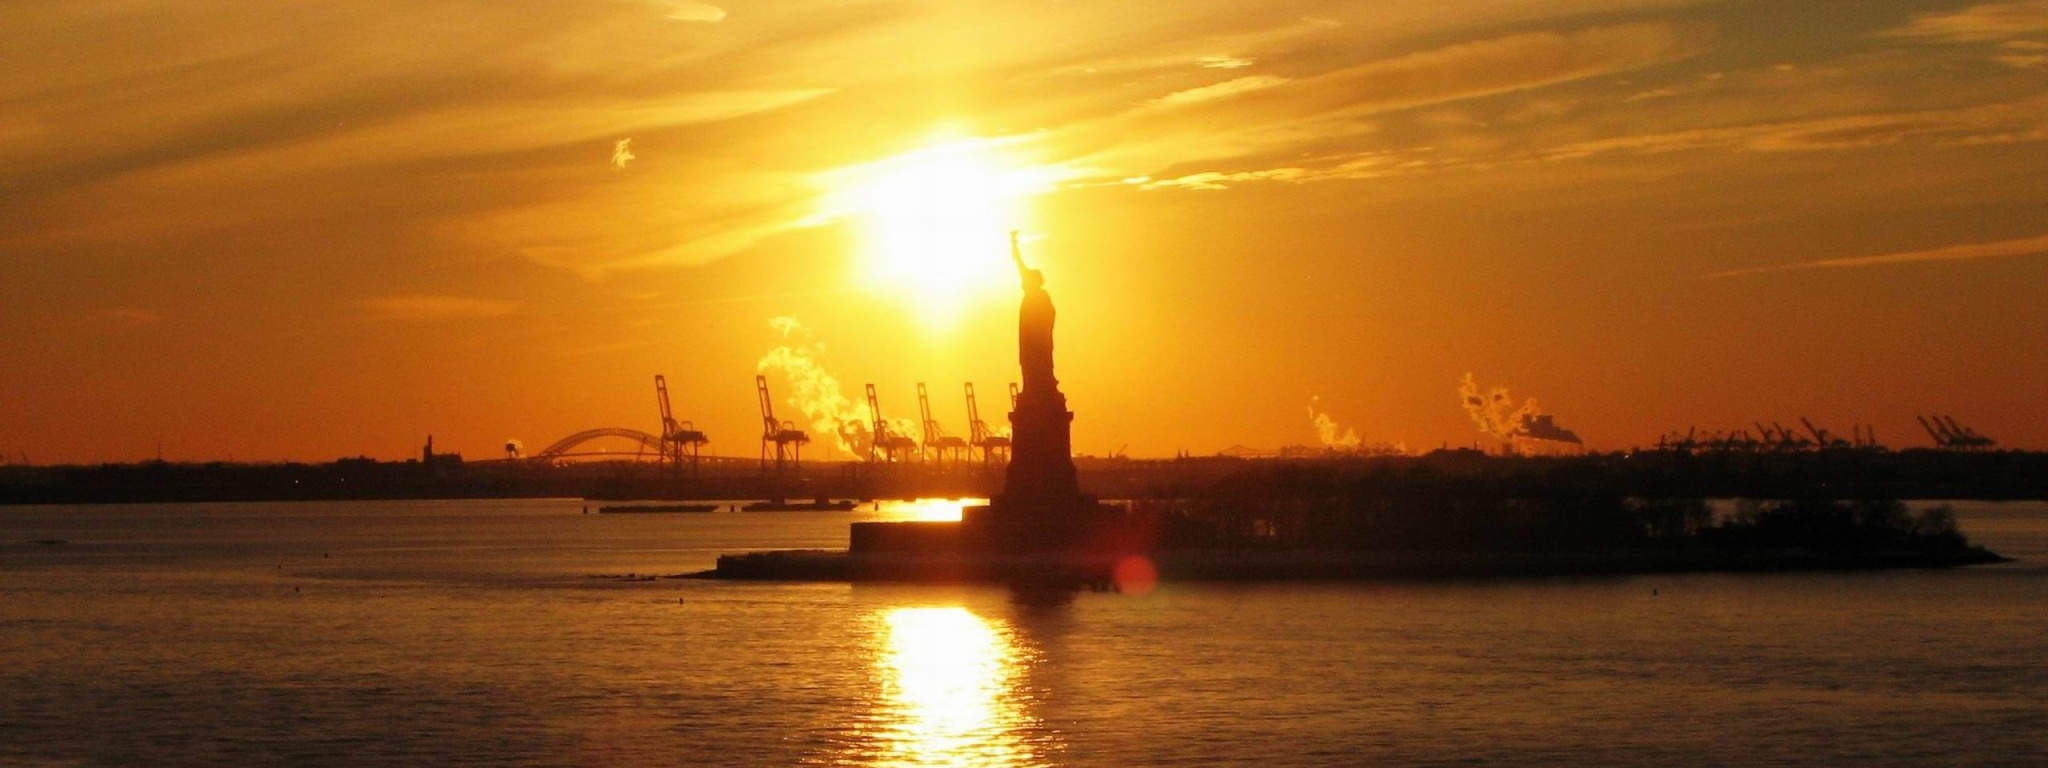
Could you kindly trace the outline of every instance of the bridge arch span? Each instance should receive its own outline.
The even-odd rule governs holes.
[[[546,461],[562,457],[585,443],[606,438],[621,438],[634,441],[647,450],[652,457],[657,459],[663,455],[664,446],[660,438],[652,434],[629,428],[599,428],[574,433],[555,442],[532,456],[533,460]]]

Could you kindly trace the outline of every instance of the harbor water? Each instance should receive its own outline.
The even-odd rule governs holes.
[[[1964,533],[2018,562],[1950,571],[1225,586],[1166,584],[1144,594],[1083,594],[1063,605],[1017,603],[1002,587],[731,583],[657,577],[709,569],[719,553],[782,548],[844,548],[848,522],[932,514],[932,506],[894,505],[843,512],[596,515],[578,499],[0,508],[0,766],[199,765],[1181,765],[2048,766],[2048,503],[1956,503]]]

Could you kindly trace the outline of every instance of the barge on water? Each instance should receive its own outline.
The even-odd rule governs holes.
[[[709,513],[717,510],[718,505],[712,504],[643,504],[639,505],[616,505],[599,507],[598,514],[651,514],[674,513]]]
[[[850,500],[832,500],[824,498],[819,498],[811,502],[790,502],[780,499],[754,502],[740,506],[739,510],[745,512],[831,511],[851,511],[858,503]]]

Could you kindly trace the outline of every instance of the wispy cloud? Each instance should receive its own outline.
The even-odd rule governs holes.
[[[1363,64],[1299,80],[1284,88],[1266,90],[1230,107],[1248,109],[1255,119],[1294,119],[1325,114],[1385,111],[1530,89],[1677,60],[1699,52],[1704,37],[1697,31],[1658,22],[1560,31],[1531,32],[1450,45]]]
[[[1965,244],[1933,249],[1871,256],[1828,259],[1725,271],[1711,274],[1712,279],[1781,271],[1861,267],[1936,262],[1970,261],[1986,259],[2034,255],[2048,253],[2048,235],[2032,238],[1985,243]]]
[[[1997,61],[2016,68],[2029,69],[2048,68],[2048,42],[2029,40],[2011,40],[2000,44],[2001,52],[1993,57]]]
[[[1553,160],[1577,159],[1608,153],[1651,154],[1709,149],[1773,152],[1853,150],[1915,142],[1951,146],[1993,145],[2048,140],[2048,99],[2034,98],[2017,101],[1941,110],[1857,114],[1770,123],[1724,126],[1615,137],[1569,144],[1543,151],[1543,156]]]
[[[1343,23],[1326,19],[1289,17],[1273,20],[1264,24],[1242,23],[1227,32],[1191,39],[1177,36],[1155,41],[1134,40],[1128,46],[1118,46],[1055,69],[1053,73],[1062,75],[1131,76],[1186,68],[1190,62],[1202,68],[1236,69],[1241,61],[1245,66],[1254,63],[1255,55],[1278,55],[1319,42],[1326,42],[1331,33],[1344,27]],[[1237,50],[1238,55],[1217,55],[1215,50]]]
[[[630,151],[631,138],[615,140],[613,153],[611,159],[611,164],[615,169],[622,170],[637,157]]]
[[[1420,170],[1427,166],[1427,161],[1419,157],[1427,151],[1407,155],[1392,152],[1374,153],[1315,159],[1311,162],[1283,167],[1225,172],[1208,171],[1160,179],[1137,177],[1126,181],[1145,189],[1168,189],[1172,188],[1213,191],[1253,182],[1304,183],[1322,181],[1367,179]]]
[[[2021,0],[2023,1],[1981,4],[1954,11],[1925,13],[1917,15],[1905,26],[1890,32],[1894,36],[1927,38],[1958,42],[1985,42],[2005,40],[2016,37],[2048,33],[2048,0]]]
[[[1148,137],[1141,143],[1110,148],[1100,164],[1120,169],[1125,175],[1163,177],[1149,186],[1210,189],[1250,180],[1303,181],[1379,174],[1379,158],[1362,165],[1347,159],[1311,167],[1296,163],[1274,168],[1226,170],[1245,158],[1282,155],[1305,146],[1368,132],[1372,116],[1547,87],[1681,60],[1702,51],[1709,34],[1704,28],[1643,22],[1563,31],[1529,32],[1459,43],[1362,63],[1304,77],[1250,76],[1169,94],[1097,129],[1101,132]]]
[[[1169,106],[1177,106],[1226,97],[1277,86],[1288,82],[1288,78],[1266,75],[1257,75],[1238,78],[1210,85],[1175,92],[1159,98],[1156,103]]]
[[[1253,59],[1234,56],[1212,55],[1202,57],[1199,61],[1200,67],[1214,69],[1238,69],[1251,66],[1255,63]]]
[[[360,303],[370,319],[383,321],[420,322],[484,319],[509,315],[517,311],[517,305],[510,302],[455,296],[431,295],[404,295],[365,299]]]
[[[727,11],[720,7],[707,3],[690,0],[661,0],[656,4],[666,6],[670,9],[668,19],[689,22],[714,23],[722,21],[727,17]]]

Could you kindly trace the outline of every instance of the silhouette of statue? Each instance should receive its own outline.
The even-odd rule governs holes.
[[[1019,355],[1022,383],[1016,410],[1011,415],[1013,432],[1012,457],[1006,471],[1005,496],[1071,499],[1080,496],[1071,450],[1070,424],[1072,419],[1054,373],[1053,334],[1056,313],[1041,272],[1024,264],[1016,233],[1011,232],[1012,258],[1018,269],[1023,295],[1019,312]]]
[[[1044,288],[1044,277],[1041,271],[1028,267],[1022,259],[1017,233],[1013,231],[1010,235],[1013,260],[1018,270],[1023,293],[1019,317],[1019,351],[1024,393],[1048,394],[1057,391],[1057,380],[1054,374],[1053,334],[1056,312],[1050,296]]]
[[[1003,488],[987,505],[963,508],[958,544],[967,553],[1008,557],[1024,553],[1061,553],[1065,556],[1086,556],[1081,560],[1031,566],[1040,570],[1018,571],[1016,562],[997,569],[1009,569],[1008,579],[1046,579],[1069,588],[1076,583],[1068,568],[1084,562],[1088,578],[1106,583],[1109,565],[1120,556],[1149,546],[1149,531],[1129,521],[1123,508],[1107,505],[1081,491],[1072,452],[1072,413],[1054,375],[1053,338],[1055,311],[1041,272],[1026,265],[1015,232],[1011,232],[1011,249],[1022,287],[1018,335],[1022,384],[1009,418],[1012,429],[1011,457],[1006,467]],[[929,550],[909,537],[892,545],[886,523],[856,523],[852,549],[874,552]]]

